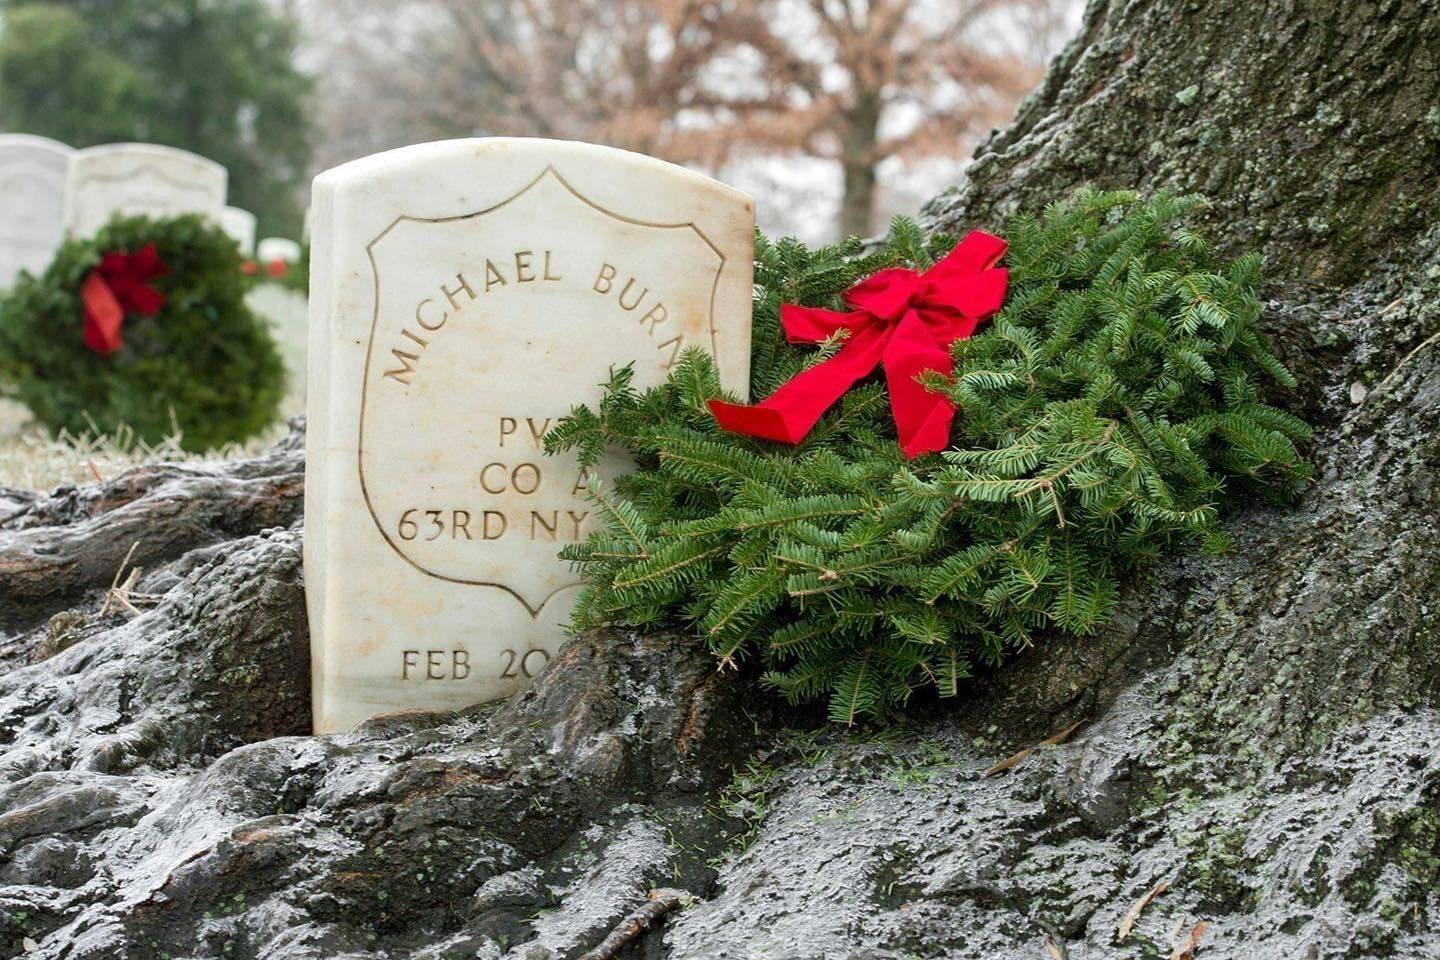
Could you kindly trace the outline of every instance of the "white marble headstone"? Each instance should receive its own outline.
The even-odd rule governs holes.
[[[251,257],[254,252],[257,221],[254,214],[246,210],[231,206],[224,206],[218,214],[218,225],[234,239],[239,250],[244,257]]]
[[[74,150],[67,145],[42,137],[20,134],[0,134],[0,289],[8,287],[22,269],[37,275],[48,267],[64,236],[63,217],[66,180]]]
[[[270,237],[261,240],[257,246],[256,259],[263,263],[271,263],[278,260],[287,263],[295,263],[300,260],[302,251],[300,244],[290,238]]]
[[[453,709],[510,695],[543,666],[558,646],[578,589],[577,576],[555,553],[596,526],[595,509],[582,493],[587,481],[571,456],[545,457],[542,435],[577,402],[596,402],[613,367],[634,362],[637,387],[659,384],[683,348],[696,345],[715,355],[725,384],[742,395],[747,390],[753,262],[754,205],[746,196],[706,177],[648,157],[585,144],[525,139],[477,139],[424,144],[376,155],[326,172],[315,180],[311,286],[305,560],[316,731],[335,732],[378,713],[414,708]],[[602,478],[626,466],[620,458],[599,470]]]
[[[219,222],[226,195],[227,175],[224,166],[184,150],[152,144],[123,143],[98,146],[77,151],[72,162],[67,190],[65,225],[73,236],[91,236],[116,214],[162,216],[201,212]]]

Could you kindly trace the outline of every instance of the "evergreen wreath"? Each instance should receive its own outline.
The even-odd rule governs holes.
[[[286,378],[279,351],[264,321],[245,305],[246,280],[233,239],[198,215],[171,218],[117,217],[91,239],[71,239],[62,245],[50,267],[38,277],[22,274],[0,303],[0,386],[29,407],[35,418],[55,432],[112,431],[128,426],[142,442],[155,443],[179,431],[182,447],[196,452],[251,437],[275,421]],[[133,255],[152,245],[164,272],[147,282],[164,302],[152,311],[125,310],[122,347],[106,355],[87,343],[89,330],[83,290],[107,254]]]
[[[1264,381],[1295,385],[1258,328],[1260,260],[1255,254],[1223,263],[1184,222],[1199,198],[1088,192],[1008,225],[1010,289],[1002,311],[974,337],[954,343],[954,378],[925,377],[959,406],[948,450],[908,461],[899,448],[882,383],[875,378],[851,391],[794,447],[722,432],[706,406],[722,393],[712,361],[699,351],[685,353],[664,385],[640,394],[628,369],[615,374],[597,408],[577,407],[546,438],[550,451],[573,449],[591,466],[611,444],[631,453],[639,467],[608,491],[592,486],[604,528],[562,551],[586,580],[571,625],[687,623],[700,632],[724,666],[757,653],[768,667],[762,680],[794,702],[826,697],[833,720],[884,719],[921,687],[952,697],[980,665],[997,665],[1046,628],[1089,634],[1111,617],[1121,580],[1176,543],[1226,549],[1216,513],[1229,498],[1293,496],[1311,475],[1295,445],[1311,436],[1306,424],[1262,399]],[[802,350],[784,342],[777,317],[783,303],[839,308],[839,294],[859,279],[896,264],[925,269],[954,245],[901,218],[880,250],[862,255],[858,241],[811,251],[797,241],[757,238],[751,390],[758,399],[835,350]]]

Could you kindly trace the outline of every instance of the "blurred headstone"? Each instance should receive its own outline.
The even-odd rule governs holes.
[[[544,666],[559,644],[580,584],[556,551],[587,534],[597,521],[584,491],[590,478],[570,456],[546,457],[542,437],[575,403],[595,403],[613,370],[633,362],[636,387],[659,385],[684,348],[711,351],[729,388],[745,395],[749,368],[754,209],[748,197],[705,176],[644,156],[586,144],[540,140],[480,139],[418,145],[358,160],[323,174],[315,180],[311,288],[305,559],[316,731],[338,731],[374,714],[410,708],[454,709],[510,695]],[[597,471],[607,478],[627,465],[618,457]]]
[[[75,236],[91,236],[115,214],[161,216],[173,216],[185,213],[203,213],[219,223],[226,196],[227,174],[223,166],[190,152],[164,146],[139,143],[119,143],[78,150],[71,165],[67,190],[65,223],[68,231]]]
[[[222,229],[236,241],[237,246],[244,257],[251,257],[254,253],[257,220],[253,213],[233,206],[225,206],[219,211],[218,222]]]
[[[275,283],[258,283],[246,294],[246,301],[253,311],[267,321],[285,362],[287,377],[287,394],[282,414],[286,417],[304,413],[304,401],[306,382],[306,365],[308,302],[306,295],[293,287]]]
[[[297,263],[301,259],[302,248],[296,241],[287,238],[269,237],[259,241],[256,250],[256,259],[263,264],[278,262],[289,264]]]
[[[42,137],[20,134],[0,134],[0,289],[8,287],[22,269],[37,275],[48,267],[64,236],[63,217],[66,180],[74,150],[65,144]]]

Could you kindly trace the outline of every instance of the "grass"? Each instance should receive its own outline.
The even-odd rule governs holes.
[[[47,492],[58,486],[91,484],[107,480],[132,467],[155,462],[207,462],[255,455],[285,433],[283,423],[242,444],[231,445],[201,455],[181,450],[179,430],[153,445],[136,438],[126,426],[108,434],[97,428],[78,435],[65,431],[53,436],[32,419],[25,408],[11,401],[0,400],[0,486]]]

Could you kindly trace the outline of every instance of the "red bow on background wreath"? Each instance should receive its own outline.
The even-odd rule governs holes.
[[[121,330],[126,312],[152,317],[164,304],[165,296],[148,284],[153,280],[168,273],[170,269],[159,257],[152,242],[134,253],[110,252],[103,255],[100,264],[87,276],[81,291],[85,317],[84,342],[88,348],[102,355],[111,355],[123,346]]]
[[[1007,290],[1008,271],[995,267],[1008,246],[1002,238],[973,230],[944,258],[922,274],[902,267],[883,270],[850,288],[843,296],[851,312],[787,305],[781,309],[781,324],[790,343],[821,343],[843,330],[847,335],[836,355],[793,377],[762,403],[751,407],[712,399],[708,405],[720,426],[729,431],[794,444],[800,442],[819,419],[853,384],[883,364],[901,447],[908,458],[946,448],[955,407],[946,395],[926,390],[916,379],[924,370],[952,374],[951,343],[969,337],[981,321],[999,311]]]
[[[268,276],[274,279],[283,279],[289,271],[289,263],[282,258],[275,258],[265,263],[264,267]],[[242,273],[249,276],[254,276],[259,274],[261,267],[260,263],[252,259],[247,259],[242,262],[241,269]]]

